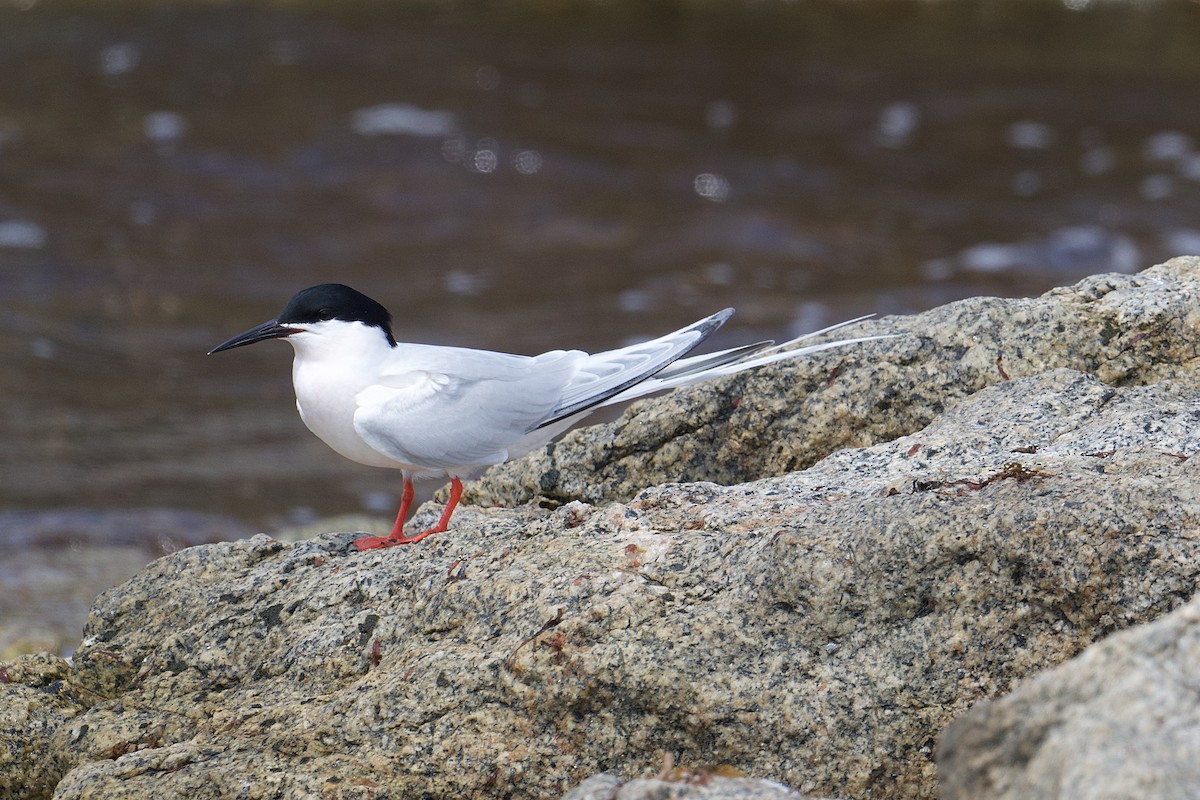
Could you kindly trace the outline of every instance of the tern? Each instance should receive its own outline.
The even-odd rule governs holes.
[[[352,543],[359,551],[418,542],[431,534],[445,532],[463,491],[462,479],[474,477],[486,468],[521,456],[544,444],[599,408],[815,352],[884,337],[872,336],[832,341],[794,348],[795,344],[867,318],[849,320],[777,345],[768,340],[699,356],[683,357],[729,319],[734,309],[725,309],[681,329],[646,342],[594,354],[576,350],[554,350],[533,357],[473,349],[396,342],[389,312],[380,303],[345,285],[332,283],[308,287],[291,298],[277,317],[213,347],[212,354],[270,339],[284,339],[295,348],[292,375],[298,411],[305,425],[338,454],[363,465],[399,469],[403,480],[400,508],[389,536],[359,538]],[[414,495],[412,480],[418,477],[449,477],[451,496],[436,525],[407,537],[402,530]]]

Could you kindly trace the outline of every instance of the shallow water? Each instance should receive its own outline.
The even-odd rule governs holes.
[[[1200,252],[1200,18],[1196,4],[905,3],[672,5],[618,2],[566,11],[416,9],[398,4],[297,4],[281,7],[18,3],[0,7],[0,376],[0,553],[44,545],[115,543],[147,553],[349,511],[388,515],[399,492],[395,475],[344,462],[308,434],[293,411],[287,346],[273,343],[206,359],[212,345],[274,315],[295,290],[324,280],[350,283],[390,305],[399,338],[533,353],[563,345],[595,349],[670,329],[729,304],[739,311],[717,345],[763,336],[781,337],[864,312],[906,313],[975,294],[1031,294],[1098,271],[1140,269],[1172,255]]]

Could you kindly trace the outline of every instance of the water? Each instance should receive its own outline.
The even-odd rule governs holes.
[[[1200,7],[1182,3],[1078,3],[675,4],[618,2],[555,10],[413,7],[390,3],[187,6],[154,3],[0,4],[0,437],[0,553],[113,544],[148,557],[169,548],[353,511],[385,516],[398,494],[397,476],[344,462],[307,433],[293,411],[286,344],[268,344],[207,359],[211,346],[275,314],[296,289],[330,279],[351,284],[390,305],[401,339],[535,353],[561,345],[596,349],[671,329],[729,304],[739,311],[718,345],[764,336],[784,336],[867,311],[904,314],[973,294],[1031,294],[1099,270],[1131,271],[1200,247]]]

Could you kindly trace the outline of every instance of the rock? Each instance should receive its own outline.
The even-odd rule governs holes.
[[[1200,315],[1198,260],[1187,256],[1136,275],[1105,274],[1030,299],[971,298],[910,317],[871,321],[847,329],[846,335],[905,334],[902,339],[854,345],[742,374],[722,382],[677,390],[666,397],[635,403],[617,423],[576,430],[525,458],[491,470],[481,481],[467,485],[467,502],[510,507],[542,497],[553,502],[627,500],[643,488],[671,481],[709,481],[729,485],[803,469],[834,451],[888,440],[922,429],[948,407],[988,385],[1057,368],[1088,372],[1110,386],[1149,383],[1169,377],[1197,382]]]
[[[266,538],[190,549],[163,559],[96,604],[71,677],[81,696],[110,698],[61,726],[54,749],[73,765],[58,788],[58,798],[138,796],[156,790],[211,798],[235,793],[245,783],[295,795],[361,785],[404,796],[546,796],[607,764],[635,770],[661,750],[692,763],[722,763],[817,794],[930,797],[935,773],[930,754],[938,729],[973,700],[1005,691],[1013,680],[1069,658],[1100,635],[1163,614],[1193,591],[1200,544],[1185,534],[1200,522],[1200,487],[1193,464],[1168,454],[1195,448],[1197,391],[1178,383],[1115,390],[1079,373],[1059,371],[986,389],[915,437],[833,456],[805,473],[734,488],[703,484],[650,488],[628,505],[569,505],[558,510],[466,510],[453,535],[430,540],[421,549],[348,555],[349,535],[328,535],[289,547]]]
[[[61,776],[67,770],[67,762],[51,747],[51,741],[64,722],[80,710],[78,699],[71,696],[64,683],[69,671],[67,661],[45,654],[19,656],[14,659],[0,662],[0,797],[16,799],[50,797]]]
[[[804,800],[804,796],[773,782],[708,774],[702,772],[675,779],[637,779],[625,781],[609,773],[603,773],[588,779],[565,795],[563,800]]]
[[[938,749],[940,797],[948,799],[1031,798],[1092,799],[1147,797],[1174,800],[1194,798],[1200,785],[1200,712],[1195,677],[1200,658],[1200,597],[1156,622],[1111,636],[1065,664],[1022,683],[1014,692],[998,700],[981,702],[947,728]]]
[[[603,491],[629,484],[625,501],[591,505],[576,500],[548,510],[531,503],[512,510],[463,507],[448,533],[404,549],[363,553],[349,551],[354,534],[327,534],[290,545],[262,537],[174,552],[96,601],[65,687],[74,704],[53,728],[38,767],[61,773],[55,799],[189,795],[194,800],[229,796],[559,797],[586,777],[609,770],[626,778],[650,776],[665,751],[682,763],[725,766],[818,796],[931,798],[936,790],[932,750],[940,730],[975,701],[1007,692],[1015,681],[1065,661],[1105,634],[1152,620],[1181,605],[1196,590],[1200,545],[1200,392],[1193,385],[1198,320],[1185,301],[1200,288],[1200,259],[1181,259],[1138,276],[1099,276],[1036,301],[969,301],[874,329],[910,331],[860,362],[847,352],[839,374],[806,372],[812,390],[796,406],[825,442],[892,431],[892,440],[835,453],[805,471],[721,487],[709,482],[633,488],[632,472]],[[783,412],[802,378],[774,370],[778,384],[756,375],[754,391],[772,399],[750,401],[750,378],[721,385],[716,396],[744,390],[747,403],[781,404],[760,445],[776,455],[809,445]],[[698,426],[691,445],[666,443],[648,474],[700,457],[697,435],[728,455],[736,429],[701,435]],[[860,414],[874,416],[868,432],[833,434]],[[629,436],[629,416],[599,436]],[[27,701],[0,686],[0,708]],[[1089,371],[1057,368],[1092,353]],[[648,403],[631,414],[668,424]],[[968,392],[958,384],[973,374],[981,381]]]

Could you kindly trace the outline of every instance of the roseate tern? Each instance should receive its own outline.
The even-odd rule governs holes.
[[[269,339],[285,338],[294,348],[293,381],[300,416],[309,429],[340,455],[365,465],[400,469],[403,480],[401,503],[392,533],[385,537],[364,537],[353,542],[359,551],[415,542],[446,529],[462,493],[461,479],[532,451],[599,408],[821,350],[883,337],[875,336],[838,340],[786,350],[794,344],[866,318],[850,320],[778,345],[765,341],[699,356],[683,357],[725,322],[734,312],[729,308],[654,340],[594,354],[576,350],[555,350],[533,357],[454,347],[399,343],[394,339],[389,312],[380,303],[342,284],[323,284],[303,290],[290,299],[279,316],[216,346],[211,354]],[[440,476],[451,478],[450,499],[435,526],[407,537],[402,529],[413,497],[413,477]]]

